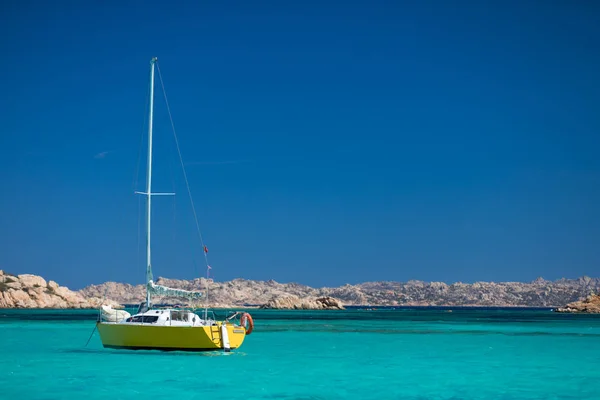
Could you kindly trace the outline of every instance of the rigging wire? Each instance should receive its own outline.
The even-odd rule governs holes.
[[[170,197],[172,197],[172,222],[171,231],[172,248],[175,249],[177,242],[177,202],[178,196],[174,195]],[[168,165],[169,175],[171,183],[171,192],[176,194],[176,184],[175,173],[176,169],[173,157],[168,157]]]
[[[138,269],[141,269],[141,264],[142,266],[141,259],[141,227],[142,211],[141,196],[137,196],[138,198],[138,207],[137,214],[138,218],[137,233],[137,265]],[[144,271],[145,273],[145,269],[144,267]]]
[[[190,187],[181,152],[169,104],[159,64],[156,62],[157,69],[160,82],[169,118],[178,154],[187,190],[193,214],[198,235],[207,268],[206,292],[205,317],[207,313],[208,299],[208,282],[209,272],[212,268],[210,266],[208,261],[207,250],[202,236],[195,206],[193,200]]]

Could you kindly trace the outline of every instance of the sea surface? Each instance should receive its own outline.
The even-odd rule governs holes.
[[[541,399],[600,400],[600,316],[559,314],[546,310],[519,309],[427,308],[403,308],[399,309],[353,309],[345,311],[297,311],[251,310],[256,328],[240,348],[230,353],[217,352],[197,353],[118,350],[104,349],[94,328],[97,314],[93,311],[53,310],[0,310],[0,399],[212,399],[411,399],[496,399],[500,400]]]

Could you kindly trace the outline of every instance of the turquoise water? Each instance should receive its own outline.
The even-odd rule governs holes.
[[[94,327],[95,312],[82,311],[0,310],[0,398],[13,399],[105,399],[156,398],[199,399],[430,399],[600,399],[600,317],[587,315],[564,315],[541,310],[472,310],[405,309],[376,311],[359,310],[323,312],[252,310],[256,327],[241,348],[231,353],[196,353],[116,350],[103,349],[97,334],[85,345]]]

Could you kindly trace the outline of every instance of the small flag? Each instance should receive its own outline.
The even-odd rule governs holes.
[[[207,246],[204,246],[204,252],[207,253],[208,253],[208,249]]]

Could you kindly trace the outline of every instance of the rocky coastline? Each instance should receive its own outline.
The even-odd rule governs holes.
[[[586,298],[582,300],[573,302],[568,304],[564,307],[560,307],[555,310],[556,312],[567,313],[592,313],[596,314],[600,313],[600,295],[591,295]]]
[[[66,287],[60,286],[54,281],[47,281],[39,276],[28,274],[13,275],[0,270],[0,308],[36,308],[75,309],[98,308],[102,304],[110,305],[114,307],[120,307],[119,303],[109,299],[104,299],[96,297],[84,297],[81,293],[72,291]]]
[[[600,279],[596,278],[583,277],[576,279],[564,279],[550,281],[539,278],[529,283],[515,282],[499,282],[453,283],[413,281],[403,282],[369,282],[353,285],[348,284],[338,287],[315,288],[297,283],[280,283],[273,280],[261,281],[238,279],[222,282],[218,282],[202,278],[191,280],[179,280],[158,278],[157,283],[171,287],[189,290],[209,290],[210,307],[236,307],[252,305],[258,307],[267,304],[274,298],[284,298],[292,296],[302,299],[313,299],[327,297],[337,299],[345,306],[462,306],[507,307],[538,307],[557,308],[586,297],[593,293],[600,292]],[[141,302],[144,297],[144,286],[110,282],[99,285],[90,285],[79,292],[85,297],[101,297],[106,296],[123,304],[133,304]],[[165,302],[177,302],[177,299],[165,299]]]
[[[344,310],[345,308],[340,300],[331,297],[309,298],[300,298],[296,296],[287,296],[283,297],[274,297],[264,304],[258,307],[262,309],[284,309],[307,310]]]
[[[209,291],[209,308],[253,307],[296,309],[339,309],[346,306],[455,306],[516,307],[538,307],[574,309],[571,304],[600,291],[600,278],[583,277],[576,279],[564,279],[550,281],[539,278],[529,283],[515,282],[499,282],[453,283],[413,281],[403,282],[380,281],[334,287],[315,288],[295,283],[280,283],[273,280],[261,281],[238,279],[222,282],[204,279],[182,280],[158,278],[156,282],[161,285],[189,290]],[[15,275],[0,271],[0,308],[98,308],[102,303],[115,307],[126,304],[139,304],[145,297],[145,286],[111,282],[88,286],[78,291],[74,291],[38,276],[27,274]],[[176,298],[160,298],[160,302],[166,304],[187,304]],[[323,302],[316,299],[332,299]],[[194,306],[204,306],[203,302]]]

